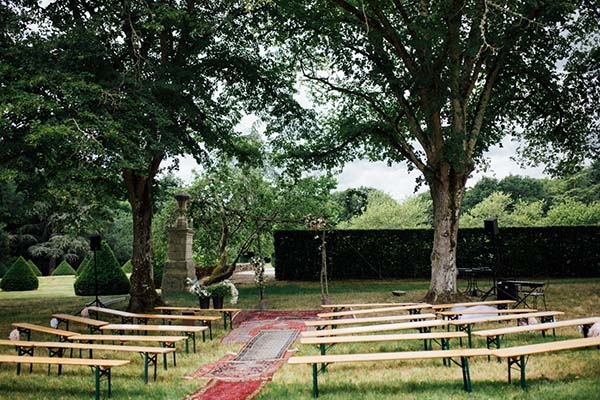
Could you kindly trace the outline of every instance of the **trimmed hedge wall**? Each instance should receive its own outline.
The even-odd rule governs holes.
[[[483,228],[463,229],[459,230],[457,263],[459,268],[496,266],[496,275],[504,277],[600,277],[600,226],[587,227],[502,228],[498,236],[491,238],[486,236]],[[326,243],[328,270],[328,277],[333,280],[352,279],[430,279],[430,259],[433,237],[433,230],[338,230],[326,232]],[[282,280],[318,281],[321,262],[321,232],[309,231],[275,231],[276,279]]]

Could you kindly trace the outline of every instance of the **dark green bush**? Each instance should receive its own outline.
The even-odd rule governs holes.
[[[7,271],[9,269],[2,263],[0,263],[0,279],[2,278]]]
[[[89,262],[81,266],[79,273],[74,285],[76,295],[84,296],[95,295],[95,289],[96,275],[97,273],[98,295],[112,295],[125,294],[129,293],[130,287],[130,283],[109,246],[105,243],[103,243],[100,250],[96,252],[95,256],[90,257]]]
[[[38,277],[43,275],[41,271],[32,260],[28,260],[27,262],[29,265],[33,273]]]
[[[5,291],[21,291],[36,290],[39,285],[39,280],[32,270],[30,265],[23,257],[19,257],[12,265],[4,275],[0,283],[0,288]]]
[[[79,276],[82,270],[83,271],[86,267],[89,262],[90,262],[91,258],[90,254],[89,256],[88,254],[82,261],[79,266],[76,270],[76,275]]]
[[[162,281],[163,273],[164,263],[159,261],[154,261],[153,266],[153,277],[156,289],[160,289],[162,285]]]
[[[69,263],[65,260],[63,260],[56,269],[52,272],[51,276],[70,275],[76,275],[76,272]]]
[[[129,274],[127,273],[132,273],[132,263],[131,259],[127,261],[121,268],[124,273]]]

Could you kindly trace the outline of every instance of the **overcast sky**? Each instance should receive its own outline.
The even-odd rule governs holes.
[[[405,165],[396,165],[389,167],[383,162],[374,163],[369,161],[359,160],[347,165],[338,177],[338,190],[361,187],[361,186],[377,188],[385,192],[397,200],[402,201],[414,194],[415,180],[420,174],[415,171],[409,174]],[[543,168],[533,168],[523,169],[516,163],[510,159],[516,152],[517,144],[507,139],[503,143],[503,148],[493,147],[487,155],[490,160],[490,168],[484,173],[477,173],[468,181],[468,186],[472,186],[483,176],[493,177],[501,179],[509,175],[518,175],[539,178],[544,177]],[[190,156],[180,160],[180,170],[175,174],[186,182],[190,183],[193,176],[192,170],[200,171],[194,160]],[[420,192],[426,191],[426,187],[421,187]]]

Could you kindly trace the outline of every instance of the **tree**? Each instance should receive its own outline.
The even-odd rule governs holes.
[[[206,285],[228,278],[233,272],[241,256],[248,252],[254,253],[258,258],[268,257],[273,251],[273,230],[291,226],[298,228],[303,222],[305,216],[312,213],[327,214],[334,214],[334,205],[330,198],[330,193],[336,183],[330,176],[312,177],[293,179],[279,175],[267,167],[254,167],[237,163],[232,160],[225,159],[206,170],[203,174],[198,176],[188,191],[193,200],[189,208],[196,230],[194,245],[196,261],[200,266],[206,276],[204,281]]]
[[[425,300],[431,302],[450,301],[457,295],[456,276],[457,236],[461,205],[467,180],[478,165],[484,165],[484,152],[508,133],[547,144],[547,132],[552,129],[554,137],[567,132],[575,138],[598,133],[597,125],[580,109],[596,107],[589,97],[566,95],[565,76],[574,77],[576,73],[558,71],[557,61],[565,59],[579,66],[572,47],[590,32],[598,33],[598,20],[577,18],[599,10],[596,2],[552,2],[509,0],[500,5],[490,1],[422,1],[418,2],[332,0],[328,1],[278,2],[286,28],[285,44],[298,60],[306,84],[319,99],[319,104],[328,103],[325,116],[296,134],[277,138],[281,147],[289,150],[293,143],[299,143],[289,153],[331,166],[362,156],[394,163],[404,161],[421,172],[421,181],[428,184],[434,211],[434,237],[431,257],[432,279]],[[517,129],[524,124],[526,132]]]
[[[256,152],[234,128],[243,113],[265,115],[265,120],[293,113],[292,85],[281,79],[286,66],[277,62],[270,46],[260,44],[269,38],[269,22],[258,8],[249,13],[243,1],[202,1],[142,2],[103,1],[53,2],[44,7],[31,6],[29,1],[14,1],[12,9],[35,19],[37,31],[25,29],[26,35],[2,36],[12,54],[9,84],[4,88],[12,102],[4,114],[9,131],[33,148],[33,154],[46,154],[57,149],[75,155],[70,159],[80,163],[78,173],[103,181],[111,188],[123,187],[133,215],[131,295],[128,309],[134,311],[150,310],[162,301],[155,289],[152,270],[151,227],[153,212],[153,184],[164,159],[191,152],[199,162],[207,162],[214,152],[233,153],[240,159],[253,157]],[[61,168],[54,163],[45,169],[46,174],[57,172],[71,173],[75,167]],[[24,97],[38,107],[24,107]]]

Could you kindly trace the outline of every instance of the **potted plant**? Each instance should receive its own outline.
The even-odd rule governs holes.
[[[236,304],[238,297],[238,293],[237,289],[233,283],[227,279],[223,281],[212,285],[208,287],[208,290],[211,294],[213,301],[213,307],[216,309],[223,308],[223,302],[225,297],[231,297],[231,304]]]
[[[188,291],[193,294],[197,295],[199,300],[199,304],[200,308],[204,309],[208,309],[210,307],[210,303],[211,293],[208,289],[208,287],[202,285],[200,281],[197,280],[193,281],[187,278]]]

